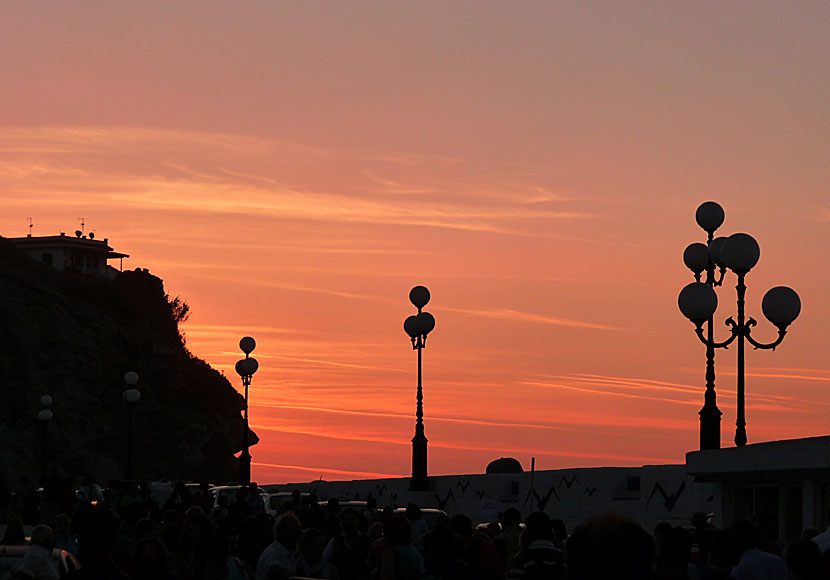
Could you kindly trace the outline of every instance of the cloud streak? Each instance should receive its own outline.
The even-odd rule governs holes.
[[[453,312],[465,315],[500,320],[541,324],[598,330],[609,330],[620,331],[625,329],[602,324],[563,318],[553,316],[530,313],[504,308],[482,309],[467,309],[448,307],[435,307],[435,311]]]
[[[489,445],[471,443],[462,441],[454,442],[445,439],[430,442],[430,448],[472,452],[485,452],[495,454],[518,454],[538,456],[587,459],[607,461],[646,462],[671,462],[666,457],[622,455],[588,452],[553,450],[546,447],[531,447],[524,445],[513,446],[496,443]],[[279,427],[251,425],[256,430],[263,430],[287,434],[363,444],[367,442],[392,445],[406,449],[412,445],[409,441],[369,434],[364,431],[351,433],[345,432],[340,428],[323,429],[316,431],[300,427],[294,428],[283,425]]]
[[[702,386],[698,386],[647,379],[607,376],[590,374],[556,375],[545,377],[558,381],[554,383],[545,381],[531,381],[527,383],[550,388],[568,390],[581,390],[597,394],[603,394],[613,397],[639,398],[650,400],[687,404],[701,404],[703,390]],[[786,395],[762,394],[754,392],[749,395],[753,401],[770,405],[778,405],[796,412],[817,405],[826,406],[830,403],[819,401],[808,401]],[[722,398],[718,404],[723,407],[732,407],[731,400],[735,393],[734,389],[720,387],[717,392],[729,395],[726,404]],[[666,398],[666,392],[688,395],[692,398],[687,400]],[[630,392],[622,392],[617,389],[622,389]],[[606,390],[611,387],[616,390]]]
[[[556,417],[556,424],[533,422],[517,422],[429,415],[428,421],[442,423],[511,429],[526,429],[559,432],[581,432],[585,426],[599,427],[648,428],[655,424],[650,421],[647,425],[644,420],[627,417],[599,417],[595,415],[578,418],[572,414],[568,416]],[[358,418],[398,419],[411,420],[412,416],[408,414],[385,411],[374,411],[339,409],[318,406],[300,405],[268,404],[270,405],[250,405],[254,407],[259,406],[265,409],[277,409],[350,416]],[[677,428],[683,430],[682,426]]]
[[[396,478],[402,477],[402,474],[395,474],[366,471],[345,470],[319,467],[294,465],[281,464],[261,462],[252,462],[252,465],[263,467],[310,473],[317,475],[323,474],[342,475],[350,476],[358,478],[377,478],[381,479]]]
[[[557,211],[537,206],[529,207],[520,199],[492,199],[483,204],[480,195],[471,202],[449,190],[436,189],[434,199],[427,200],[417,195],[377,196],[358,192],[368,184],[378,184],[376,175],[354,183],[355,193],[349,194],[294,186],[261,171],[217,167],[216,161],[229,152],[239,158],[240,150],[256,156],[274,155],[335,157],[337,153],[267,139],[226,134],[167,131],[119,127],[89,128],[59,128],[0,129],[0,148],[10,157],[0,165],[0,175],[10,191],[28,194],[27,203],[55,204],[57,194],[62,196],[61,204],[72,206],[83,202],[110,203],[145,210],[198,214],[253,215],[294,220],[307,220],[353,224],[365,223],[386,225],[415,226],[516,235],[536,235],[522,224],[541,223],[550,220],[583,220],[591,217],[583,212]],[[122,158],[135,153],[137,148],[150,158],[149,165],[140,173],[128,168]],[[424,187],[413,187],[389,178],[380,179],[383,188],[393,187],[401,193],[424,192]],[[92,193],[86,184],[96,183]],[[32,196],[33,189],[42,193]]]

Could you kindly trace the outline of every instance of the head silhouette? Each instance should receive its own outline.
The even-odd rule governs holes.
[[[652,539],[639,525],[632,521],[618,516],[609,515],[592,519],[578,526],[566,543],[566,562],[571,580],[650,580],[653,575],[652,567],[654,547]]]

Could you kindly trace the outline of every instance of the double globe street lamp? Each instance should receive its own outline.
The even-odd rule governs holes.
[[[240,455],[239,472],[239,483],[243,485],[248,485],[251,480],[251,456],[249,450],[249,434],[248,403],[249,387],[251,383],[252,377],[258,369],[258,361],[254,358],[249,356],[256,346],[256,342],[252,337],[246,336],[241,339],[239,345],[241,351],[245,354],[245,358],[236,362],[235,369],[241,378],[244,388],[244,420],[242,442],[242,451]]]
[[[125,470],[125,479],[132,479],[132,428],[134,408],[141,398],[141,394],[137,386],[139,378],[137,373],[131,371],[124,374],[124,379],[125,387],[122,396],[127,406],[128,412],[127,437],[127,450]]]
[[[683,288],[678,299],[680,310],[695,326],[696,335],[707,348],[707,361],[705,405],[701,411],[701,449],[719,448],[720,444],[720,413],[715,404],[714,379],[714,349],[727,347],[737,340],[737,410],[735,444],[740,447],[747,444],[745,413],[745,343],[749,342],[755,349],[774,349],[784,340],[788,326],[799,316],[801,305],[798,295],[790,287],[780,286],[768,290],[762,301],[762,310],[765,316],[778,330],[777,340],[763,344],[751,336],[752,327],[757,326],[757,320],[745,315],[746,276],[760,258],[760,247],[752,236],[739,232],[727,237],[713,238],[714,231],[723,223],[723,209],[714,202],[706,202],[699,207],[696,214],[697,223],[708,233],[708,245],[698,243],[689,245],[684,252],[684,262],[692,271],[696,280]],[[737,320],[730,316],[725,322],[732,332],[726,340],[719,342],[714,339],[713,320],[718,301],[714,287],[722,285],[727,268],[737,276]],[[706,278],[701,282],[702,273],[706,271]],[[704,323],[708,327],[704,336]],[[715,276],[716,267],[720,276]]]
[[[429,313],[421,310],[430,300],[429,290],[423,286],[414,286],[410,292],[409,297],[411,303],[417,308],[418,314],[407,317],[404,323],[404,329],[411,340],[413,349],[418,352],[417,373],[416,417],[415,434],[412,440],[413,447],[412,464],[412,477],[410,484],[410,491],[428,491],[427,460],[427,439],[424,434],[423,413],[422,368],[422,351],[425,347],[427,336],[435,327],[435,318]]]
[[[52,396],[48,394],[43,394],[40,399],[41,409],[38,413],[37,417],[42,426],[42,443],[41,466],[41,486],[46,487],[48,456],[48,425],[54,417],[52,409],[53,400]]]

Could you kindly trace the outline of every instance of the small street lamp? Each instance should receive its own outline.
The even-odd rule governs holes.
[[[122,394],[122,396],[127,406],[128,413],[127,436],[127,449],[125,471],[125,479],[128,480],[132,478],[132,428],[134,408],[140,400],[141,394],[137,386],[139,378],[137,373],[130,371],[124,375],[125,388]]]
[[[251,337],[246,336],[241,339],[239,344],[241,351],[245,354],[245,358],[238,361],[235,366],[235,370],[240,375],[245,391],[244,421],[242,443],[242,452],[240,456],[239,473],[239,483],[243,485],[248,485],[251,480],[251,456],[249,450],[249,437],[248,402],[249,388],[253,374],[258,370],[258,363],[256,359],[249,356],[256,346],[255,340]]]
[[[712,238],[712,234],[723,220],[715,225],[716,219],[706,219],[717,215],[717,208],[723,216],[722,208],[713,202],[707,202],[698,209],[698,223],[710,233],[706,255],[698,247],[704,244],[691,244],[684,253],[684,262],[693,272],[697,281],[689,284],[680,292],[678,302],[681,312],[695,324],[697,336],[707,348],[707,382],[706,403],[701,411],[701,448],[716,448],[710,438],[714,436],[714,430],[708,422],[704,428],[704,420],[713,420],[714,412],[720,413],[714,405],[714,348],[726,348],[737,339],[737,411],[735,443],[739,447],[747,444],[745,413],[745,345],[747,341],[756,349],[774,349],[783,341],[788,327],[800,314],[801,304],[797,293],[788,287],[781,286],[773,288],[766,293],[762,302],[762,310],[765,316],[778,330],[778,338],[770,343],[760,343],[751,336],[752,327],[757,326],[757,320],[745,315],[746,276],[759,260],[760,250],[758,243],[749,234],[737,233],[725,238]],[[718,302],[714,287],[721,285],[727,268],[737,276],[737,322],[731,315],[725,322],[730,329],[732,336],[721,342],[714,341],[712,323]],[[714,272],[716,266],[720,271],[719,279],[715,281]],[[700,282],[703,270],[707,272],[706,282]],[[708,326],[706,337],[703,328],[705,322]],[[701,224],[701,213],[705,216]],[[717,428],[719,438],[719,422]]]
[[[430,301],[430,294],[427,288],[423,286],[415,286],[410,292],[409,296],[411,303],[418,309],[418,314],[410,316],[404,321],[404,329],[411,339],[413,349],[418,351],[417,375],[416,418],[415,434],[412,440],[413,447],[412,464],[412,476],[410,484],[410,491],[428,491],[427,462],[427,439],[424,434],[423,415],[422,370],[422,351],[425,346],[427,335],[435,328],[435,318],[429,313],[421,310]]]
[[[51,408],[54,399],[49,394],[45,394],[40,397],[41,410],[38,412],[37,417],[42,426],[41,430],[42,434],[41,474],[41,484],[45,489],[47,477],[48,453],[48,424],[53,418],[53,412]]]

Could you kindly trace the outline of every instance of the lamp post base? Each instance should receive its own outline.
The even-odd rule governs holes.
[[[734,441],[737,447],[741,447],[747,445],[747,437],[746,430],[745,426],[739,426],[736,428],[736,432]]]
[[[423,433],[423,427],[420,423],[416,428],[416,434],[412,440],[413,447],[412,466],[412,477],[410,483],[410,491],[428,491],[427,461],[427,439]]]
[[[239,460],[239,483],[242,485],[248,485],[251,480],[251,455],[246,447],[241,454]]]
[[[704,405],[699,412],[700,422],[700,450],[717,449],[721,448],[721,434],[720,425],[722,413],[715,405]]]
[[[409,491],[416,492],[420,492],[429,491],[429,481],[428,477],[424,476],[413,476],[410,480]]]

